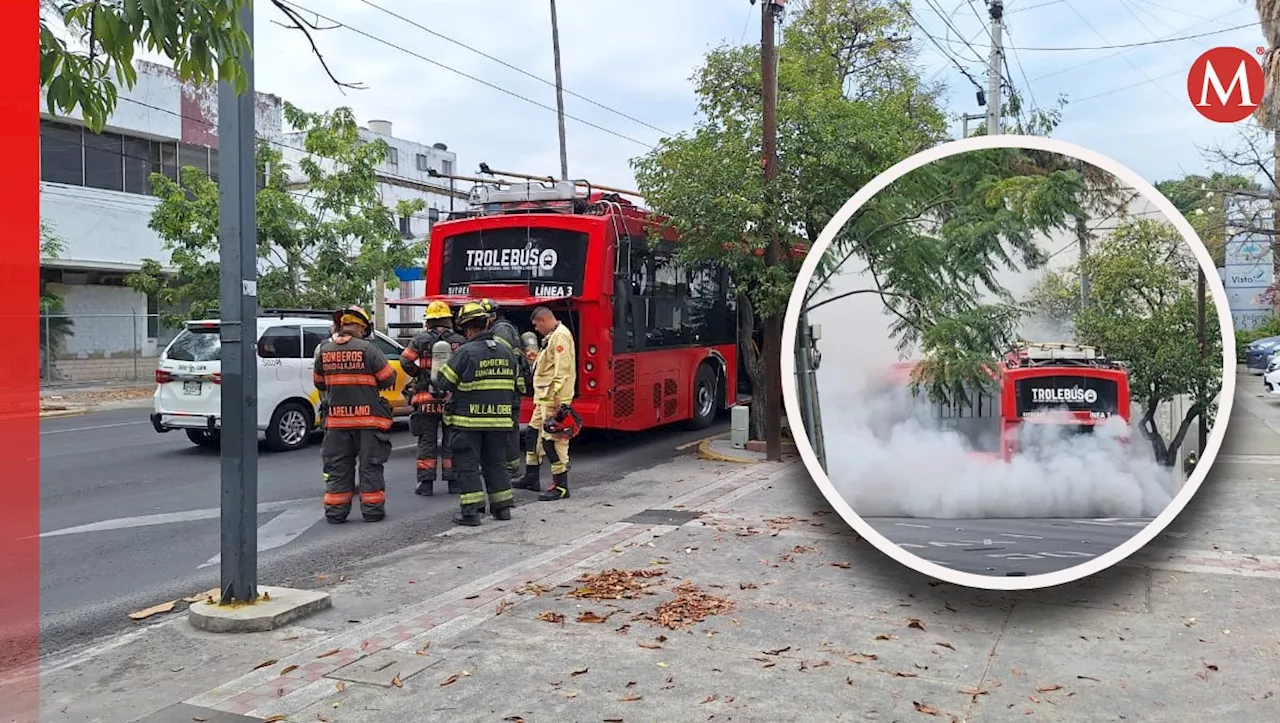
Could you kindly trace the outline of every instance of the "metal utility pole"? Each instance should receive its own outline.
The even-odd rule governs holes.
[[[969,122],[973,120],[981,120],[986,117],[982,114],[965,114],[961,116],[962,124],[962,138],[966,138],[969,137]]]
[[[1001,134],[1001,100],[1002,76],[1001,71],[1003,60],[1002,33],[1003,0],[990,0],[989,7],[991,46],[989,56],[987,106],[987,135]]]
[[[765,229],[770,237],[765,256],[766,264],[775,265],[782,261],[781,243],[776,221],[776,206],[773,186],[777,173],[777,121],[776,117],[777,95],[777,63],[775,39],[777,16],[786,0],[762,0],[761,41],[762,97],[763,101],[762,140],[765,201]],[[767,460],[779,460],[781,456],[781,411],[780,396],[781,315],[775,312],[771,318],[765,320],[764,343],[765,348],[763,398],[764,434]]]
[[[567,155],[561,62],[556,5],[555,0],[550,0],[550,7],[556,92],[559,144],[561,175],[562,180],[568,180]]]
[[[1207,346],[1206,329],[1206,277],[1203,267],[1198,269],[1197,296],[1197,336],[1199,351],[1202,358],[1206,355]],[[1198,418],[1198,450],[1197,461],[1202,458],[1207,444],[1208,425],[1207,414],[1208,410],[1206,405],[1206,409],[1202,410]],[[1206,399],[1204,404],[1210,403]]]
[[[817,389],[816,371],[820,362],[820,355],[816,346],[819,337],[818,328],[810,324],[807,313],[802,313],[797,326],[797,340],[795,352],[797,361],[796,380],[804,427],[808,440],[822,468],[826,471],[825,447]]]
[[[241,60],[249,81],[245,92],[240,95],[232,82],[219,83],[220,216],[221,402],[221,602],[251,602],[257,599],[257,504],[258,492],[257,383],[256,345],[257,333],[257,272],[254,60],[251,53]],[[250,2],[242,5],[240,19],[253,47],[253,14]]]

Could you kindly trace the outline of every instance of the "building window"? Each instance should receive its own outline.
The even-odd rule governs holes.
[[[110,133],[95,134],[85,132],[83,136],[84,148],[84,186],[114,191],[122,191],[124,186],[123,141],[121,135]]]
[[[161,174],[172,180],[177,180],[177,174],[178,165],[177,158],[177,144],[170,142],[153,142],[151,144],[152,172]]]
[[[387,164],[393,166],[398,166],[398,149],[394,147],[388,146],[385,159]]]
[[[178,164],[179,168],[194,167],[208,175],[210,171],[209,149],[207,147],[188,144],[183,143],[178,145]]]
[[[80,127],[41,120],[41,181],[74,185],[84,185],[84,165],[82,131]]]
[[[147,194],[151,192],[149,177],[152,167],[151,148],[152,142],[142,139],[125,137],[123,140],[124,192],[139,194]]]
[[[441,161],[441,174],[446,175],[452,175],[454,172],[454,164],[452,160],[445,159]]]
[[[399,217],[399,230],[402,238],[409,239],[413,237],[412,229],[411,225],[412,217],[408,215]]]
[[[429,157],[424,154],[416,154],[416,169],[421,172],[426,172],[430,170]]]

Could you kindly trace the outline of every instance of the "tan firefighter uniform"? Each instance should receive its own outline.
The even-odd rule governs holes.
[[[567,439],[547,435],[543,430],[544,422],[555,415],[561,405],[569,405],[573,400],[576,384],[576,352],[573,335],[564,323],[559,323],[553,331],[544,338],[541,350],[535,359],[533,372],[534,406],[529,424],[530,437],[537,435],[537,444],[532,444],[526,454],[526,465],[530,468],[537,468],[548,451],[545,446],[551,446],[555,456],[550,463],[553,477],[565,476],[569,468],[569,443]]]

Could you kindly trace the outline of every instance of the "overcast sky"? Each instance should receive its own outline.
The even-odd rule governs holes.
[[[302,35],[271,22],[285,19],[269,2],[257,2],[257,87],[315,111],[350,105],[362,122],[380,118],[393,122],[396,136],[423,142],[443,142],[459,154],[459,172],[471,173],[481,161],[503,170],[555,174],[558,168],[554,87],[453,43],[442,35],[549,81],[553,74],[548,3],[541,0],[295,0],[289,1],[348,26],[316,34],[317,43],[341,80],[363,83],[368,89],[342,92],[327,80]],[[1074,100],[1056,136],[1093,148],[1156,180],[1205,169],[1198,147],[1232,140],[1235,131],[1198,117],[1186,98],[1186,70],[1198,54],[1219,44],[1253,48],[1263,42],[1257,26],[1183,41],[1114,50],[1086,49],[1210,32],[1257,21],[1252,1],[1223,0],[1006,0],[1008,61],[1015,85],[1045,106],[1064,93]],[[663,136],[692,127],[696,109],[689,79],[707,50],[724,42],[744,44],[759,41],[759,7],[744,0],[650,3],[627,0],[560,0],[558,6],[564,79],[567,94],[567,128],[570,175],[606,185],[634,187],[629,161]],[[985,13],[985,0],[914,0],[914,13],[955,62],[921,36],[924,76],[947,82],[951,113],[978,113],[973,86],[956,63],[982,84],[989,39],[977,13]],[[433,32],[378,11],[374,5],[389,9]]]

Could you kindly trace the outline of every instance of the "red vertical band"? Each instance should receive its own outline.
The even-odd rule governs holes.
[[[39,125],[38,36],[39,2],[29,0],[6,3],[7,21],[0,26],[0,136],[5,142],[5,170],[0,175],[0,239],[4,240],[0,260],[0,284],[8,301],[0,305],[0,325],[9,343],[0,355],[0,721],[36,721],[38,714],[39,598],[39,349],[38,326],[39,273]]]

